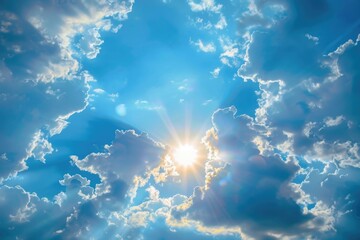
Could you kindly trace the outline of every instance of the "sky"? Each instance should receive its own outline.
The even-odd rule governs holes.
[[[360,235],[360,40],[360,2],[356,0],[110,0],[89,1],[81,0],[27,0],[21,1],[1,0],[0,9],[0,239],[97,239],[150,240],[355,239]]]

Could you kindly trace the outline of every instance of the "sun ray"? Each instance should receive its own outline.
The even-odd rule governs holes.
[[[166,111],[162,108],[156,112],[158,113],[158,114],[160,118],[165,126],[167,130],[170,134],[173,140],[174,139],[179,145],[180,141],[180,138],[178,134],[174,125],[170,119]]]

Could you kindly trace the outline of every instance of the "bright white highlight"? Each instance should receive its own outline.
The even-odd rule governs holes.
[[[192,146],[187,144],[179,147],[174,151],[174,159],[179,165],[186,166],[190,166],[194,164],[197,158],[197,155],[198,151]]]

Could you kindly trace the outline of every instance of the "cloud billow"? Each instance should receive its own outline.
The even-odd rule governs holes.
[[[286,236],[300,236],[304,233],[309,231],[311,223],[315,216],[310,213],[303,213],[301,206],[296,203],[300,196],[291,188],[289,184],[299,169],[297,165],[290,161],[286,161],[278,154],[261,155],[254,141],[255,137],[263,135],[251,118],[245,115],[234,117],[236,112],[234,108],[218,110],[213,117],[213,121],[215,128],[215,139],[207,139],[219,153],[219,161],[225,161],[225,165],[218,173],[209,180],[209,184],[192,198],[192,204],[186,211],[190,218],[199,220],[208,226],[239,226],[246,235],[258,238],[269,237],[273,235]]]
[[[71,116],[84,110],[93,99],[89,93],[93,83],[99,98],[106,92],[83,67],[82,63],[97,58],[104,41],[100,36],[103,31],[117,32],[132,10],[134,0],[93,2],[77,1],[3,1],[0,11],[0,117],[0,239],[143,239],[147,240],[170,239],[355,239],[359,235],[360,195],[359,191],[360,143],[359,133],[360,75],[360,36],[358,32],[358,2],[353,0],[345,1],[269,1],[251,0],[243,2],[206,0],[196,1],[190,0],[179,6],[188,11],[190,24],[185,29],[195,36],[183,38],[191,51],[216,60],[204,64],[207,74],[211,68],[212,78],[203,85],[196,78],[204,78],[191,67],[191,78],[183,78],[175,92],[164,94],[177,96],[179,91],[191,98],[199,95],[198,103],[203,107],[221,102],[211,92],[215,82],[227,85],[227,78],[237,81],[250,80],[256,85],[257,106],[253,117],[238,113],[234,106],[216,110],[212,116],[212,126],[201,140],[207,151],[190,171],[177,169],[168,147],[145,134],[134,130],[116,131],[113,141],[98,152],[91,152],[83,146],[78,157],[71,153],[71,168],[63,170],[57,183],[58,191],[52,199],[44,198],[6,180],[27,169],[26,161],[31,158],[46,162],[46,156],[57,150],[52,144],[51,137],[62,132]],[[166,119],[171,113],[161,97],[163,93],[149,81],[146,85],[137,84],[131,96],[124,84],[122,93],[114,92],[125,103],[116,102],[117,110],[122,106],[121,118],[137,118],[142,111],[163,113],[167,128],[173,128]],[[124,61],[138,73],[138,56],[132,55]],[[46,181],[46,174],[51,173],[51,165],[43,173],[35,168],[35,174]],[[164,9],[176,1],[159,1],[157,7]],[[145,66],[155,72],[158,62],[153,66],[148,55]],[[148,97],[145,88],[151,89],[151,94],[160,96],[158,102]],[[154,52],[162,49],[154,48],[162,41],[153,36]],[[23,175],[16,183],[24,183],[29,175]],[[91,136],[100,136],[99,129],[93,129]],[[77,147],[73,142],[66,142],[68,148],[73,149]],[[150,127],[156,120],[143,118]],[[155,85],[167,84],[158,78]],[[194,104],[194,108],[200,115],[201,109]],[[248,105],[246,97],[239,104]],[[146,21],[147,30],[152,31],[150,24]],[[190,26],[202,33],[196,35]],[[108,119],[96,124],[109,124]],[[183,45],[180,50],[188,54]],[[95,174],[99,182],[92,181]],[[89,145],[97,142],[88,139]],[[178,105],[170,105],[177,111]],[[201,51],[194,51],[194,45]],[[236,26],[236,33],[231,33]]]
[[[0,114],[2,120],[0,130],[0,155],[4,162],[0,172],[0,181],[12,176],[27,168],[25,162],[28,158],[33,157],[44,162],[46,154],[52,153],[53,149],[47,139],[55,134],[59,134],[67,124],[66,120],[72,115],[83,110],[88,103],[89,82],[94,81],[88,72],[81,69],[79,62],[79,52],[96,56],[99,51],[101,42],[99,31],[108,31],[115,28],[108,17],[121,21],[127,18],[127,14],[131,11],[132,2],[112,3],[108,2],[85,4],[80,1],[25,1],[18,3],[11,1],[3,1],[0,11],[1,22],[0,65]],[[82,43],[90,46],[86,49],[77,51],[72,47],[73,41],[77,36],[83,36]],[[93,33],[92,37],[88,36],[87,32]]]

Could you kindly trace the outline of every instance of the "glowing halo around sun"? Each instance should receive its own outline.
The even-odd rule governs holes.
[[[175,162],[180,165],[186,167],[192,166],[196,161],[198,156],[198,152],[196,148],[191,145],[187,144],[183,145],[182,145],[175,149],[175,150],[173,154]]]

